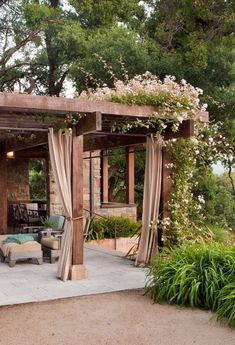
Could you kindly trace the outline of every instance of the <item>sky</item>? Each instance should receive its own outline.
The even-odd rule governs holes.
[[[217,164],[213,164],[212,169],[213,167],[213,172],[216,174],[222,174],[226,171],[220,162],[217,162]]]

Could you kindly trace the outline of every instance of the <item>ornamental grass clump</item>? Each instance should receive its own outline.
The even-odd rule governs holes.
[[[235,271],[235,248],[217,244],[204,245],[200,244],[193,244],[186,247],[176,247],[171,251],[166,249],[161,254],[156,257],[154,262],[148,273],[147,290],[155,302],[165,301],[193,307],[197,307],[205,309],[218,310],[218,317],[228,317],[230,323],[233,327],[235,320],[234,301],[235,291],[234,293]]]
[[[218,299],[218,308],[216,313],[218,319],[223,319],[221,318],[227,317],[228,318],[228,322],[230,326],[235,328],[235,281],[234,281],[230,284],[228,284],[223,287],[219,294]]]

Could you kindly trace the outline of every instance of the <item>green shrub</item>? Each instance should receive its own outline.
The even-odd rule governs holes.
[[[227,316],[229,324],[231,327],[235,327],[235,281],[231,283],[224,286],[219,294],[218,299],[218,308],[216,313],[218,319],[221,319]]]
[[[230,235],[229,230],[221,228],[220,226],[212,225],[208,224],[208,229],[213,235],[213,240],[216,242],[227,244],[229,243],[230,239]]]
[[[208,237],[208,240],[206,241],[210,241],[212,240],[216,242],[228,245],[234,243],[234,239],[233,234],[234,232],[220,226],[216,225],[209,224],[205,224],[204,228],[202,228],[202,232],[206,233],[205,234],[204,238]]]
[[[96,217],[92,218],[92,219],[87,238],[88,241],[92,240],[96,240],[107,239],[118,237],[130,237],[139,234],[141,229],[141,224],[130,219],[121,217],[94,218]]]
[[[170,303],[174,303],[214,310],[220,309],[219,316],[223,315],[234,318],[234,308],[232,308],[232,297],[234,298],[234,291],[231,298],[222,294],[223,290],[225,295],[229,289],[224,287],[235,281],[235,248],[216,243],[208,245],[196,244],[185,247],[177,247],[172,250],[164,250],[161,254],[156,257],[154,262],[148,273],[147,290],[150,292],[154,302],[166,301]],[[222,313],[225,300],[228,305],[226,305],[224,314]],[[229,304],[231,300],[231,307],[229,310]],[[233,312],[233,316],[229,315]]]

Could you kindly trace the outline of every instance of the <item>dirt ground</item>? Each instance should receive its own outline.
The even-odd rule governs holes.
[[[0,345],[7,345],[117,345],[225,345],[235,345],[235,333],[224,324],[217,323],[212,317],[212,313],[199,310],[193,310],[174,306],[153,304],[148,296],[144,296],[142,290],[133,290],[123,292],[95,295],[52,301],[4,307],[0,307]]]

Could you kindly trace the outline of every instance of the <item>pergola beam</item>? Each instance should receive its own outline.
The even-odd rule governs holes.
[[[139,145],[146,142],[146,136],[133,136],[129,135],[127,136],[122,136],[117,134],[114,136],[110,135],[106,135],[97,137],[90,136],[92,137],[85,138],[84,145],[84,152],[90,151],[101,150],[109,149],[117,147],[125,147],[134,145]]]
[[[77,136],[100,131],[102,130],[102,117],[101,112],[95,112],[91,114],[80,119],[80,120],[76,127],[76,134]]]
[[[59,97],[39,96],[20,94],[4,93],[0,93],[0,111],[7,111],[27,113],[52,113],[56,114],[77,113],[93,113],[98,111],[104,114],[130,116],[148,116],[152,115],[155,110],[156,112],[156,107],[150,106],[132,106],[109,102],[97,101],[90,101],[86,100],[82,101],[77,99],[71,99]]]
[[[142,144],[146,142],[146,136],[152,133],[152,134],[156,133],[156,128],[151,128],[149,129],[145,128],[133,133],[118,133],[100,132],[100,135],[96,135],[86,136],[84,139],[84,151],[88,151],[101,150],[118,147],[136,146]],[[186,138],[195,135],[194,120],[186,120],[179,126],[179,130],[177,132],[173,132],[171,128],[167,128],[164,137],[165,140],[169,140],[169,139],[182,137]]]
[[[47,131],[49,127],[60,127],[64,126],[64,116],[58,116],[51,114],[50,115],[44,113],[36,115],[36,114],[17,113],[13,112],[0,111],[0,129],[12,130],[37,131]]]
[[[112,102],[94,101],[64,98],[60,97],[39,96],[11,93],[0,93],[0,111],[27,113],[31,114],[36,113],[42,113],[65,114],[72,113],[85,113],[87,114],[97,112],[104,114],[122,116],[145,117],[151,116],[154,112],[158,111],[158,107],[144,105],[140,106],[136,105],[126,105]],[[203,122],[208,122],[208,112],[199,112],[195,118]]]
[[[91,122],[89,117],[85,117],[81,120],[81,124],[77,125],[76,131],[76,135],[86,134],[84,137],[84,151],[87,152],[88,151],[101,150],[118,147],[124,147],[140,145],[146,142],[146,135],[157,132],[155,128],[149,129],[142,129],[133,133],[119,133],[101,132],[102,123],[101,118],[101,114],[98,112],[92,114]],[[36,138],[30,142],[30,140],[25,140],[25,143],[20,143],[14,139],[7,140],[5,147],[5,151],[17,151],[26,150],[30,149],[34,147],[45,145],[47,144],[47,136],[46,132],[40,134],[40,137]],[[164,137],[165,140],[182,137],[186,138],[194,135],[194,126],[195,124],[193,120],[186,120],[179,126],[179,130],[177,132],[173,132],[170,127],[166,129]]]

